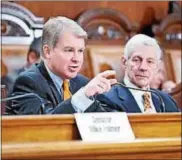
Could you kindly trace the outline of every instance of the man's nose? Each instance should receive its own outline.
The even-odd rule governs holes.
[[[79,61],[79,53],[76,51],[75,51],[72,58],[73,61]]]
[[[145,71],[148,69],[148,65],[146,61],[142,61],[139,67],[140,70]]]

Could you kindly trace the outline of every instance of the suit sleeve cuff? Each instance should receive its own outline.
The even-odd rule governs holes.
[[[87,97],[85,94],[84,88],[82,88],[79,90],[72,96],[71,103],[76,112],[81,113],[83,113],[90,105],[94,103],[94,98],[92,97]]]

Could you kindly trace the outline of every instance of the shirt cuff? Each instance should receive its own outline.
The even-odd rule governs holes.
[[[82,88],[76,92],[72,97],[71,99],[71,103],[76,112],[81,113],[83,113],[90,105],[94,103],[94,98],[91,99],[85,95],[84,88]]]

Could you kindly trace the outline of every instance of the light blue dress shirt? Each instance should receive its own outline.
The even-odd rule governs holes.
[[[92,104],[93,104],[94,101],[88,98],[85,94],[84,87],[83,87],[77,91],[74,95],[72,95],[71,99],[71,103],[76,112],[81,113],[82,113]],[[45,64],[46,70],[47,68],[48,73],[53,81],[53,82],[55,85],[57,89],[61,96],[62,94],[63,96],[62,84],[63,86],[63,80],[52,72]]]

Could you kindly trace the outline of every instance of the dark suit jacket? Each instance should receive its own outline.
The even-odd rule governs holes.
[[[40,99],[35,96],[29,96],[19,99],[13,100],[6,105],[8,106],[6,109],[6,114],[17,114],[21,115],[28,114],[48,114],[75,113],[75,111],[71,104],[71,98],[65,101],[63,101],[62,97],[56,88],[45,67],[43,62],[40,62],[40,64],[32,65],[32,67],[24,72],[21,73],[17,78],[13,87],[12,94],[11,92],[10,96],[24,95],[27,93],[34,93],[38,95],[44,103],[44,107],[42,107],[40,100]],[[70,90],[72,94],[73,94],[79,90],[79,89],[87,84],[89,80],[85,77],[81,75],[77,75],[76,77],[70,80]],[[101,105],[98,101],[96,101],[85,111],[88,112],[101,112],[105,111]]]
[[[128,113],[141,113],[141,111],[138,105],[130,91],[128,89],[118,85],[116,85],[112,87],[110,91],[105,93],[106,94],[98,95],[98,97],[97,97],[99,101],[105,104],[106,104],[111,107],[113,111],[124,111]],[[159,90],[156,90],[152,89],[155,91],[159,94],[164,102],[165,106],[165,112],[177,112],[179,111],[175,102],[169,95]],[[154,104],[155,108],[157,112],[164,112],[164,110],[161,104],[161,102],[159,98],[156,94],[152,93],[152,100]]]

